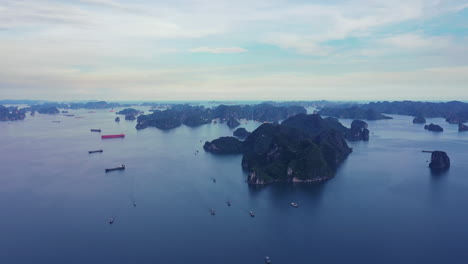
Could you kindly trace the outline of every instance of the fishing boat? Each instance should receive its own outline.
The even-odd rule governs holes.
[[[215,211],[212,207],[210,210],[210,214],[213,215],[215,215]]]
[[[122,164],[122,165],[118,167],[105,169],[106,174],[108,172],[119,170],[125,170],[125,165]]]
[[[249,213],[251,217],[255,217],[255,215],[253,211],[249,211]]]
[[[295,208],[298,208],[298,204],[293,202],[291,202],[290,205]]]
[[[267,264],[271,264],[272,263],[270,258],[267,256],[265,257],[265,261]]]
[[[103,152],[102,148],[101,150],[96,150],[88,151],[89,154],[96,153],[102,153]]]
[[[101,132],[101,129],[90,129],[91,132]]]
[[[102,135],[101,138],[104,139],[119,138],[124,138],[125,136],[125,134],[121,133],[123,134],[108,135]]]
[[[110,219],[109,217],[109,224],[113,224],[114,220],[115,219],[111,217]]]

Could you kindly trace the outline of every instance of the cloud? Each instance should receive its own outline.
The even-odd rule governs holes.
[[[216,54],[223,53],[243,53],[248,51],[248,50],[243,48],[237,47],[216,48],[202,47],[197,47],[199,48],[194,48],[189,50],[190,52],[197,53],[212,53]]]
[[[310,55],[324,56],[330,54],[333,49],[316,43],[313,38],[310,37],[287,33],[272,33],[265,37],[264,40],[265,43],[269,43],[284,49],[291,49],[301,54]]]
[[[277,97],[307,96],[313,93],[318,97],[349,96],[393,96],[393,90],[403,86],[417,94],[424,85],[437,90],[446,82],[445,94],[466,95],[461,89],[460,72],[464,73],[468,56],[468,40],[465,30],[458,30],[466,24],[466,17],[458,16],[455,24],[451,15],[467,8],[466,0],[377,1],[373,0],[339,1],[237,0],[222,0],[127,1],[115,0],[75,0],[65,1],[43,0],[1,0],[0,5],[0,57],[4,63],[0,64],[0,90],[3,96],[21,92],[37,96],[67,95],[71,100],[75,96],[103,96],[113,94],[124,97],[142,97],[149,98],[153,95],[167,99],[189,96],[207,97],[222,96],[248,97],[269,96],[268,87],[275,91],[270,95]],[[249,53],[241,59],[224,60],[219,56],[205,56],[203,60],[196,56],[186,56],[187,52],[212,53]],[[431,90],[434,98],[441,95]],[[455,74],[453,69],[463,69]],[[168,67],[171,71],[159,71]],[[425,70],[443,68],[449,70]],[[431,76],[442,73],[447,76]],[[402,80],[396,85],[394,80]]]
[[[452,43],[451,37],[442,37],[426,36],[410,33],[407,34],[404,34],[388,37],[381,40],[382,43],[394,46],[399,48],[412,49],[429,49],[427,48],[434,49],[441,48],[450,46]]]

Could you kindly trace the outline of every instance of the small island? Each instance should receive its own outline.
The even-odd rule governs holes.
[[[424,124],[426,123],[426,119],[424,117],[418,116],[417,118],[416,116],[413,120],[413,123],[416,124]]]
[[[116,113],[118,115],[132,116],[136,116],[140,114],[143,114],[143,112],[135,109],[133,108],[127,108],[125,109],[124,109]]]
[[[446,152],[440,151],[433,151],[431,157],[431,161],[429,165],[430,168],[434,170],[444,170],[449,168],[450,166],[450,159],[447,154]]]
[[[246,130],[247,129],[240,127],[242,128],[238,128],[233,132],[233,136],[234,136],[238,138],[244,138],[248,137],[251,133]]]
[[[428,125],[426,125],[425,124],[424,129],[434,132],[443,132],[443,128],[440,126],[432,123]]]

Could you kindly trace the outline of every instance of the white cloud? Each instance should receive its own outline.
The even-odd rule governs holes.
[[[451,45],[452,41],[450,37],[436,37],[426,36],[415,34],[410,33],[406,34],[397,35],[385,38],[380,41],[384,44],[388,44],[399,48],[414,49],[434,49],[447,47]]]
[[[212,53],[216,54],[221,53],[243,53],[249,51],[245,49],[238,47],[231,47],[219,48],[201,47],[197,47],[199,48],[194,48],[189,50],[190,52],[197,53]]]
[[[312,87],[319,97],[344,95],[350,89],[357,89],[359,95],[392,95],[387,87],[395,88],[393,80],[400,80],[404,77],[415,87],[437,87],[444,82],[455,87],[451,91],[467,94],[459,91],[460,83],[444,77],[432,76],[421,68],[447,67],[449,74],[460,75],[452,72],[454,68],[465,66],[468,58],[468,38],[426,35],[432,18],[463,10],[466,6],[466,0],[452,0],[444,1],[424,0],[408,1],[404,0],[388,1],[367,0],[319,2],[276,0],[227,0],[211,1],[207,0],[141,1],[94,0],[55,1],[49,0],[1,0],[0,5],[0,59],[0,89],[3,97],[14,92],[16,88],[22,88],[25,94],[44,96],[63,93],[73,99],[73,94],[94,95],[117,94],[147,97],[157,90],[157,96],[172,100],[176,90],[180,91],[179,98],[194,93],[195,86],[201,96],[232,94],[254,97],[264,94],[269,97],[268,87],[272,88],[276,97],[308,93]],[[204,62],[181,59],[181,52],[222,53],[235,53],[248,52],[243,46],[256,48],[245,57],[235,66],[248,68],[235,73],[207,67]],[[357,47],[342,48],[337,41],[355,38]],[[399,24],[412,21],[420,31],[410,32]],[[393,69],[404,69],[422,80],[411,79],[403,72],[391,74]],[[274,49],[262,49],[267,43],[288,51],[280,54]],[[172,71],[157,71],[169,65]],[[373,68],[374,64],[383,68],[378,71]],[[448,74],[439,70],[431,74]],[[407,87],[402,80],[398,87]],[[106,87],[116,87],[114,93]],[[251,65],[248,61],[254,61],[259,65]],[[38,91],[37,87],[43,87],[45,91]],[[424,78],[434,81],[424,83]],[[127,87],[135,87],[130,93]],[[227,65],[220,61],[220,67]],[[311,62],[316,64],[309,68]]]

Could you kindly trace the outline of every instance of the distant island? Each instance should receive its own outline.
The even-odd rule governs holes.
[[[266,104],[259,104],[257,105],[222,105],[212,108],[206,108],[202,106],[177,105],[162,111],[157,110],[148,115],[139,115],[137,122],[136,129],[143,129],[147,127],[154,127],[165,130],[175,128],[183,124],[192,127],[210,123],[215,119],[220,119],[221,122],[225,121],[230,128],[234,128],[240,125],[239,119],[255,120],[261,122],[276,122],[297,114],[307,112],[304,107],[298,106],[279,107]]]
[[[347,119],[357,119],[372,120],[393,119],[392,117],[386,116],[380,113],[373,109],[365,109],[361,107],[357,106],[353,106],[348,108],[335,107],[337,108],[326,107],[319,111],[319,114],[338,118]]]
[[[468,122],[468,103],[457,101],[439,102],[398,101],[390,102],[386,101],[365,103],[348,102],[318,101],[296,101],[276,102],[270,101],[257,104],[236,105],[232,104],[224,104],[211,108],[195,105],[171,103],[149,103],[133,104],[101,101],[79,102],[57,102],[30,100],[2,100],[3,104],[30,104],[27,107],[15,110],[9,109],[9,116],[3,108],[2,120],[22,120],[21,114],[26,112],[48,114],[57,114],[57,109],[109,109],[119,107],[128,107],[116,114],[124,114],[129,121],[138,116],[136,128],[141,129],[148,127],[154,127],[165,130],[175,128],[183,124],[189,126],[194,127],[209,123],[215,120],[220,123],[224,123],[233,129],[239,126],[239,119],[254,120],[260,122],[278,122],[299,113],[307,113],[305,107],[310,107],[323,116],[346,119],[369,120],[377,120],[392,119],[387,114],[407,115],[415,117],[413,123],[425,123],[425,118],[442,117],[447,122],[453,124],[462,124]],[[144,115],[138,110],[130,107],[134,105],[150,107],[150,114]],[[462,125],[459,131],[465,131]]]
[[[439,103],[433,102],[399,101],[391,102],[383,101],[385,102],[373,102],[359,106],[364,109],[371,109],[381,113],[391,114],[406,115],[429,118],[440,117],[446,119],[446,122],[455,124],[468,122],[468,103],[458,101],[442,102]]]
[[[333,105],[327,104],[320,110],[320,114],[340,118],[372,120],[387,119],[391,118],[382,114],[389,114],[406,115],[418,117],[416,123],[424,122],[422,118],[431,118],[438,117],[445,118],[446,122],[453,124],[464,123],[468,122],[468,103],[458,101],[442,102],[438,103],[434,102],[400,101],[388,102],[387,100],[382,102],[372,102],[364,104],[356,104],[350,105],[350,103],[337,104]]]
[[[204,149],[215,154],[243,154],[242,166],[248,173],[248,184],[266,184],[274,182],[311,182],[322,181],[333,177],[337,168],[352,150],[346,143],[344,131],[340,131],[335,128],[342,125],[335,119],[324,119],[318,114],[307,115],[303,114],[298,114],[287,119],[280,124],[276,123],[265,123],[252,132],[243,142],[233,137],[223,137],[209,142],[205,142]]]
[[[24,109],[19,109],[16,107],[6,107],[2,105],[0,105],[0,121],[9,121],[24,120],[26,116],[26,110]]]

